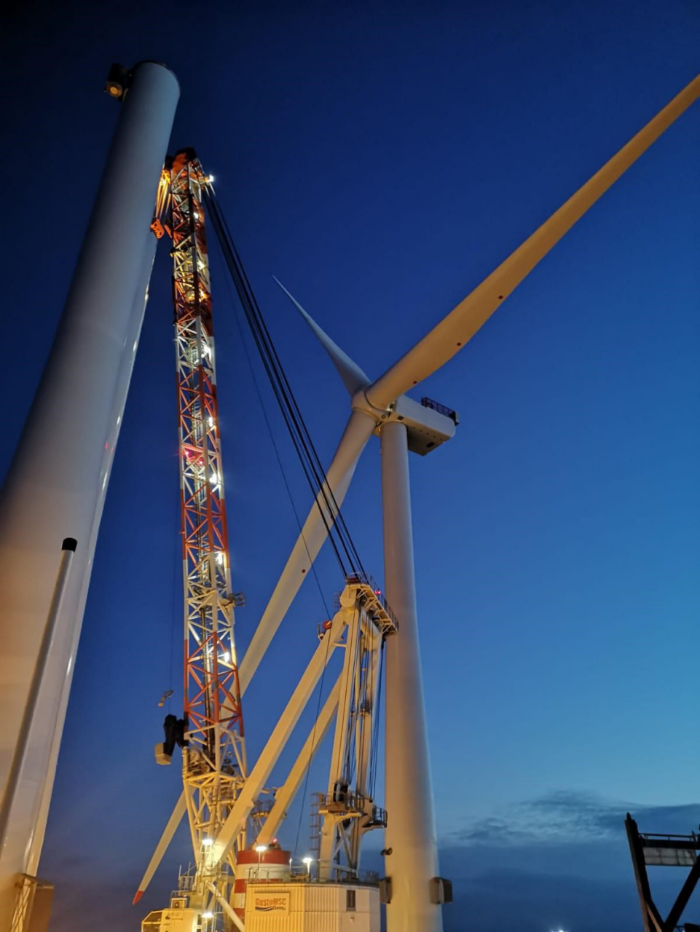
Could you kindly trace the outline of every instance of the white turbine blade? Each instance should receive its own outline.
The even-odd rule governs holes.
[[[322,519],[318,504],[314,503],[288,560],[239,667],[240,691],[244,693],[274,635],[311,567],[327,536],[326,522],[330,527],[335,519],[335,515],[329,515],[325,502],[320,500],[327,522]],[[331,464],[326,474],[328,484],[333,491],[337,505],[341,505],[361,454],[376,425],[375,419],[364,413],[353,410]]]
[[[405,392],[441,367],[465,345],[524,278],[583,215],[612,185],[700,95],[700,76],[696,78],[682,91],[513,253],[467,297],[450,312],[433,330],[410,350],[366,391],[367,398],[376,408],[384,408]]]
[[[170,817],[159,842],[150,861],[133,900],[133,906],[141,899],[162,859],[186,811],[185,794],[183,790]]]
[[[331,359],[351,397],[359,390],[370,384],[370,380],[360,367],[337,345],[313,319],[282,284],[273,276],[275,281],[293,304],[316,336]]]

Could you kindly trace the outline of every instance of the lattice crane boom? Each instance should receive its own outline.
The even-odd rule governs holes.
[[[278,883],[313,884],[307,857],[301,875],[294,867],[292,853],[282,849],[273,832],[280,825],[332,721],[336,717],[334,761],[323,802],[325,863],[317,865],[316,878],[325,883],[348,884],[353,904],[360,880],[360,842],[366,831],[386,826],[386,814],[374,802],[370,772],[378,712],[379,657],[384,638],[398,628],[374,583],[362,574],[348,576],[337,614],[318,628],[319,643],[261,753],[248,770],[241,704],[241,689],[234,637],[235,598],[231,586],[219,423],[205,207],[227,258],[232,254],[208,177],[192,149],[184,149],[165,164],[152,228],[159,238],[168,233],[172,244],[184,594],[184,710],[182,719],[166,716],[166,741],[156,749],[159,761],[169,764],[176,744],[183,750],[183,791],[141,882],[134,902],[139,901],[186,811],[194,853],[194,869],[182,874],[168,909],[151,911],[142,924],[142,932],[172,932],[174,922],[186,932],[244,932],[248,918],[247,885],[261,879],[261,869]],[[278,795],[267,783],[336,647],[346,651],[343,671]],[[232,275],[237,287],[247,280],[236,255]],[[372,914],[378,919],[378,889],[372,880]]]
[[[212,883],[225,898],[233,878],[236,850],[245,844],[245,830],[241,832],[227,862],[212,869],[209,863],[211,843],[225,822],[247,775],[244,731],[234,631],[235,597],[232,593],[218,408],[212,306],[205,215],[202,205],[202,188],[211,182],[192,149],[179,151],[164,169],[154,230],[161,237],[166,230],[172,238],[174,322],[175,334],[184,601],[184,717],[179,722],[173,715],[166,719],[166,738],[171,727],[175,742],[183,746],[183,783],[197,872],[191,881],[193,893],[209,900]]]

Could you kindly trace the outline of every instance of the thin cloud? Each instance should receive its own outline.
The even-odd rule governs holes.
[[[700,802],[678,806],[649,806],[614,800],[575,790],[556,790],[509,807],[486,818],[472,820],[444,839],[440,854],[441,871],[454,881],[455,905],[445,910],[445,932],[466,932],[462,916],[470,915],[470,927],[481,932],[497,932],[504,928],[517,928],[519,932],[538,932],[560,928],[582,932],[598,932],[602,929],[614,929],[618,932],[637,932],[641,924],[636,888],[624,828],[625,815],[629,810],[636,818],[642,831],[657,833],[688,833],[696,830],[700,817]],[[668,909],[679,891],[683,878],[668,872],[654,878],[654,895],[663,912]],[[700,922],[700,898],[695,896],[683,917],[688,921]]]
[[[695,830],[700,820],[700,803],[663,807],[612,801],[596,795],[572,790],[557,790],[510,807],[501,814],[471,821],[450,835],[450,841],[467,845],[518,846],[551,843],[578,843],[620,838],[624,832],[624,820],[627,812],[633,813],[643,831],[656,832],[689,832]]]

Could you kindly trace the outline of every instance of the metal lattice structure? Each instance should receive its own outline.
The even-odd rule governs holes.
[[[171,224],[175,323],[184,593],[184,710],[187,745],[183,750],[183,782],[201,893],[212,881],[224,896],[230,870],[235,866],[235,849],[215,878],[207,870],[207,855],[246,777],[246,755],[234,632],[234,597],[231,584],[217,396],[211,294],[204,212],[201,205],[202,187],[210,183],[192,149],[178,153],[165,173],[170,205],[162,204]]]
[[[645,932],[674,932],[678,927],[688,932],[700,932],[700,925],[686,922],[681,926],[681,920],[700,879],[700,834],[692,833],[688,835],[640,833],[636,822],[628,812],[625,822],[625,826],[632,859]],[[656,866],[689,868],[685,881],[665,919],[652,896],[647,866]]]

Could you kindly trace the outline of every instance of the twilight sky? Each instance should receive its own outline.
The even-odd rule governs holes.
[[[446,910],[446,932],[636,931],[641,925],[621,821],[629,807],[645,830],[691,832],[699,822],[697,698],[700,513],[699,367],[700,105],[694,105],[565,238],[458,356],[424,384],[425,393],[459,410],[461,421],[455,440],[411,464],[418,592],[442,872],[455,880],[457,902]],[[261,3],[21,4],[4,29],[6,255],[12,268],[4,306],[6,350],[0,381],[7,400],[0,469],[9,462],[56,326],[118,111],[101,89],[111,61],[163,60],[177,73],[183,91],[171,148],[194,145],[209,170],[320,454],[329,461],[348,412],[345,391],[322,351],[271,281],[274,273],[371,377],[379,374],[448,312],[699,71],[700,7],[695,0]],[[53,932],[137,929],[144,912],[164,905],[189,848],[182,833],[139,908],[129,906],[139,878],[179,791],[179,766],[156,768],[152,747],[161,737],[160,694],[181,682],[176,419],[168,255],[161,247],[99,540],[42,866],[57,888]],[[237,615],[237,642],[243,651],[295,537],[295,522],[265,424],[221,259],[212,255],[223,437],[235,588],[246,592],[248,606]],[[310,582],[293,608],[244,701],[250,754],[260,748],[312,649],[324,604]],[[382,574],[378,444],[372,443],[359,466],[344,512],[367,569]],[[299,512],[308,508],[308,494],[256,359],[253,368]],[[289,818],[282,840],[301,856],[308,844],[306,805]],[[332,553],[322,553],[318,575],[326,599],[343,586]],[[683,877],[661,875],[662,905]],[[321,761],[309,777],[308,791],[323,787]],[[699,898],[685,916],[700,923]]]

